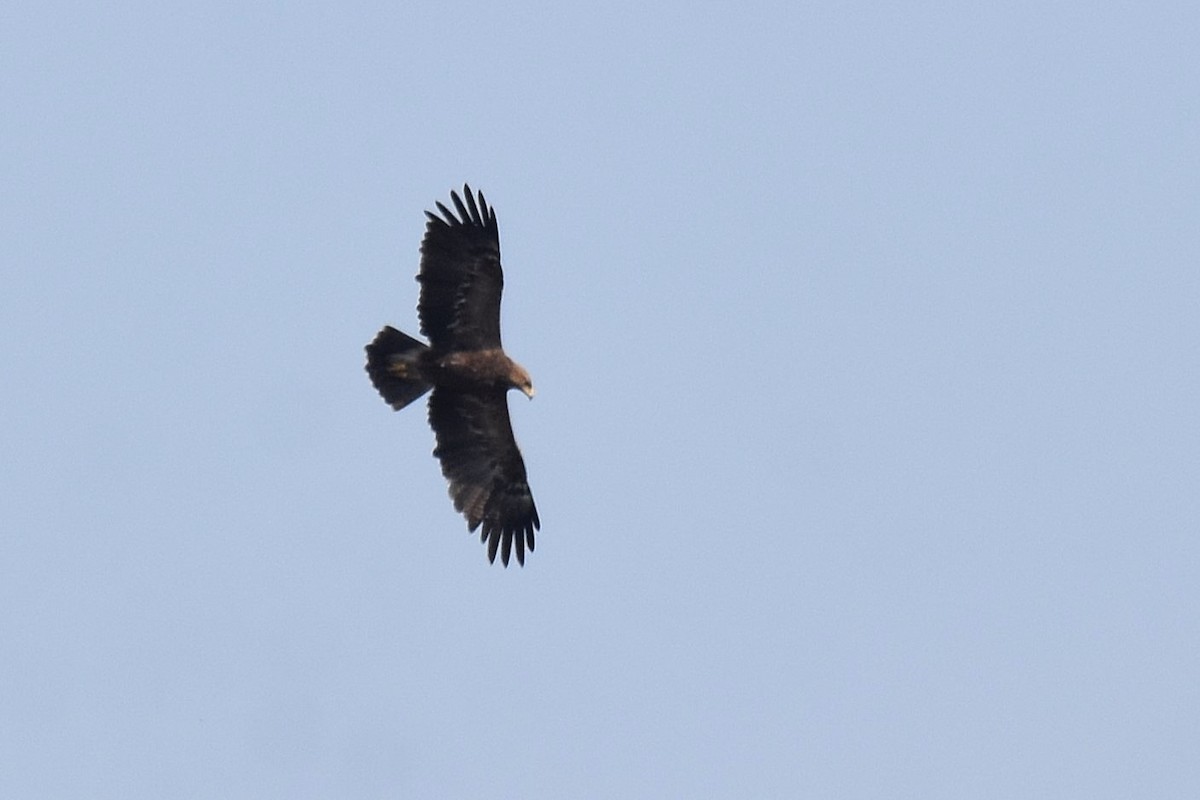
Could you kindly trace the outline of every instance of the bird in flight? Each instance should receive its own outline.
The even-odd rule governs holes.
[[[502,350],[500,331],[500,306],[503,283],[496,216],[483,197],[464,184],[462,197],[452,191],[453,211],[437,201],[438,213],[428,212],[417,279],[421,286],[417,309],[421,332],[428,340],[428,345],[386,325],[366,348],[366,372],[385,401],[398,411],[431,390],[427,417],[437,439],[433,454],[439,459],[455,508],[465,516],[470,531],[480,530],[491,563],[499,552],[506,567],[515,544],[516,561],[523,566],[526,550],[533,552],[540,521],[527,480],[525,465],[513,434],[507,402],[507,390],[518,389],[531,399],[535,392],[529,373]]]

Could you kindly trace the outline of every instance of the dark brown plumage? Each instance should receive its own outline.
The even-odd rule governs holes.
[[[454,212],[438,201],[439,214],[428,212],[418,280],[422,284],[418,308],[421,331],[429,340],[427,345],[387,325],[366,348],[368,373],[377,390],[394,409],[401,409],[432,389],[428,405],[429,421],[438,442],[433,454],[439,459],[456,509],[464,514],[471,532],[479,529],[493,563],[498,550],[506,567],[514,544],[518,563],[523,565],[526,551],[533,551],[540,520],[527,482],[524,462],[513,436],[507,402],[507,391],[515,387],[532,399],[535,391],[528,373],[502,351],[500,335],[500,305],[503,283],[496,216],[479,191],[477,197],[464,185],[463,199],[451,192]]]

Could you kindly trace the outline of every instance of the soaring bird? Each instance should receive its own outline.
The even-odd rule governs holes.
[[[365,349],[369,378],[387,403],[398,411],[431,390],[427,415],[437,441],[433,454],[439,459],[455,508],[466,517],[469,532],[479,529],[492,563],[498,551],[506,567],[515,542],[516,561],[523,566],[526,550],[533,552],[540,521],[527,479],[525,464],[513,434],[507,402],[507,390],[518,389],[531,399],[535,392],[529,373],[502,350],[500,330],[500,307],[503,283],[496,215],[483,196],[464,184],[462,197],[452,191],[453,211],[437,201],[437,214],[428,211],[417,279],[421,286],[417,309],[422,333],[428,340],[428,345],[386,325]]]

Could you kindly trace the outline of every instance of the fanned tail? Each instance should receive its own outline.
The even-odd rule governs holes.
[[[386,402],[398,411],[426,393],[432,386],[422,378],[418,357],[429,348],[423,343],[389,326],[385,326],[366,348],[367,359],[366,368],[372,382]]]

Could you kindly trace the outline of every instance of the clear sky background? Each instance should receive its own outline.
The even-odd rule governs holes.
[[[0,376],[0,796],[16,798],[613,798],[1105,798],[1200,797],[1200,13],[1194,3],[208,4],[16,2],[0,13]],[[385,322],[414,333],[421,213],[468,180],[497,208],[506,274],[505,347],[534,374],[538,398],[509,397],[543,525],[525,569],[494,567],[449,502],[422,406],[392,413],[367,382],[362,347]]]

